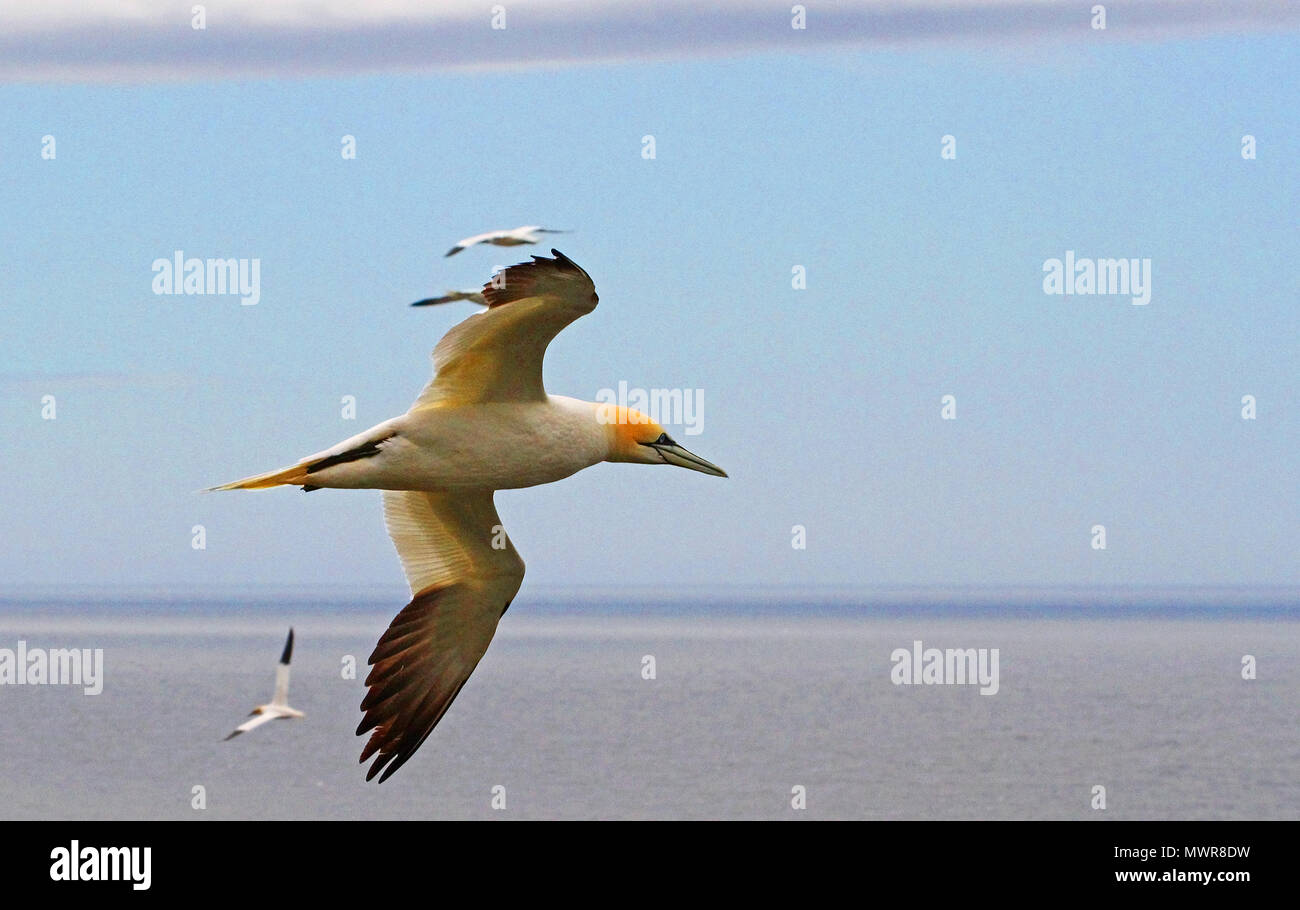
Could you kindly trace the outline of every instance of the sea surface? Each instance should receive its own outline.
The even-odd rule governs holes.
[[[1163,819],[1300,818],[1300,617],[1295,609],[1079,610],[912,608],[777,609],[709,601],[650,612],[519,604],[509,610],[484,660],[437,729],[408,763],[383,785],[365,782],[356,728],[368,654],[395,611],[393,603],[129,602],[86,604],[36,600],[0,602],[0,647],[103,648],[104,690],[93,697],[72,686],[0,685],[0,818],[14,819]],[[973,685],[895,685],[891,655],[919,640],[926,648],[998,648],[999,691],[985,696]],[[226,743],[221,739],[257,705],[270,699],[276,661],[289,625],[297,629],[289,702],[307,714],[304,720],[276,721]],[[1246,655],[1255,658],[1256,679],[1241,677]],[[357,661],[356,679],[344,674],[349,656]],[[1105,787],[1105,809],[1094,808],[1098,787]],[[801,787],[807,808],[795,809]]]

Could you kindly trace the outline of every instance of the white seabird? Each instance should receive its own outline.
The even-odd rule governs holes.
[[[241,724],[224,739],[228,740],[272,720],[279,719],[296,719],[305,717],[304,713],[290,707],[287,701],[290,667],[294,638],[294,633],[291,627],[276,671],[276,681],[272,699],[269,704],[256,706],[250,714],[250,719]]]
[[[463,239],[450,249],[444,256],[449,257],[469,247],[482,243],[506,247],[541,243],[541,234],[565,233],[569,231],[542,228],[534,225],[529,225],[507,230],[490,231]]]
[[[381,783],[411,757],[439,722],[485,652],[524,575],[524,563],[504,532],[493,502],[493,491],[554,482],[602,461],[674,465],[725,478],[725,472],[677,444],[661,426],[633,409],[547,394],[542,383],[542,362],[547,345],[565,326],[596,308],[598,298],[588,273],[554,249],[554,259],[539,257],[507,269],[482,289],[489,307],[454,326],[433,349],[435,375],[408,411],[292,466],[212,488],[248,490],[295,484],[308,491],[323,488],[381,488],[387,527],[407,576],[413,599],[396,617],[373,650],[358,735],[373,731],[361,754],[362,762],[375,755],[366,779],[382,772]]]

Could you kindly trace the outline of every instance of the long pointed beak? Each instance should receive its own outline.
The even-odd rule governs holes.
[[[724,470],[676,444],[652,445],[661,454],[665,463],[705,473],[714,476],[724,477],[728,476]]]

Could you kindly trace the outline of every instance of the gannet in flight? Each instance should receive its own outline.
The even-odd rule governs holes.
[[[555,233],[568,233],[563,230],[544,229],[538,226],[522,226],[509,230],[490,231],[461,240],[446,253],[447,258],[466,248],[482,243],[505,247],[541,243],[540,234]]]
[[[547,394],[542,385],[542,360],[549,342],[568,324],[593,310],[599,301],[590,276],[567,257],[553,249],[553,256],[510,267],[482,289],[489,306],[452,327],[432,351],[435,374],[408,412],[286,468],[234,482],[213,489],[256,489],[279,486],[382,489],[385,522],[407,577],[413,598],[392,622],[372,653],[358,736],[373,730],[361,754],[362,762],[375,755],[366,777],[386,779],[412,756],[439,722],[485,652],[524,575],[524,563],[503,530],[493,502],[493,491],[554,482],[602,461],[674,465],[725,478],[725,472],[675,443],[659,424],[631,409]]]
[[[443,304],[451,302],[464,300],[486,306],[486,299],[479,289],[468,289],[466,290],[448,290],[443,296],[423,299],[412,303],[411,307],[418,307]]]
[[[291,627],[276,671],[276,682],[272,700],[269,704],[257,706],[250,714],[250,719],[241,724],[224,739],[227,740],[253,729],[271,720],[304,718],[304,714],[288,705],[287,700],[290,666],[294,637],[293,629]]]

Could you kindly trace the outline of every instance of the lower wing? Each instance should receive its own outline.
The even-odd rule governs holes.
[[[376,756],[367,773],[367,781],[382,773],[381,783],[410,758],[437,725],[485,653],[499,621],[521,584],[525,566],[503,531],[489,491],[474,490],[454,494],[407,491],[384,491],[385,519],[412,589],[413,598],[391,623],[369,658],[368,692],[360,706],[365,713],[356,734],[372,733],[362,751],[361,762]]]
[[[251,730],[271,720],[275,719],[278,715],[268,712],[264,712],[255,715],[240,725],[226,737],[222,741],[227,741],[243,733]]]

